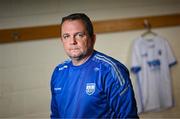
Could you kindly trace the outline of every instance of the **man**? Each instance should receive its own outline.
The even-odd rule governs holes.
[[[64,49],[66,53],[70,59],[57,66],[54,71],[52,76],[51,83],[52,100],[51,101],[51,118],[138,118],[135,98],[131,82],[129,77],[129,73],[126,67],[122,64],[113,58],[94,50],[94,46],[96,38],[94,33],[92,24],[89,18],[85,14],[81,13],[77,13],[69,15],[63,18],[61,24],[61,39]]]

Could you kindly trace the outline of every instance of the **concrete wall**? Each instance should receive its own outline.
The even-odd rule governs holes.
[[[56,65],[66,59],[66,55],[58,38],[52,39],[4,44],[0,44],[0,117],[17,117],[28,118],[26,117],[35,118],[49,118],[50,108],[50,95],[49,84],[51,75],[53,70]],[[178,0],[125,0],[81,0],[77,1],[73,0],[52,0],[54,1],[44,0],[3,0],[0,5],[0,29],[20,27],[55,24],[60,23],[61,17],[70,13],[77,12],[84,12],[91,17],[92,20],[103,20],[134,17],[179,13],[180,9],[180,1]],[[144,30],[138,30],[134,31],[120,32],[101,34],[97,34],[97,40],[95,48],[100,51],[110,55],[119,60],[129,68],[130,66],[130,61],[131,47],[133,40],[144,32]],[[175,101],[175,107],[171,109],[159,112],[146,113],[139,116],[143,118],[150,118],[155,117],[159,118],[164,117],[180,117],[180,87],[178,86],[180,83],[180,67],[179,64],[172,68],[173,86]],[[178,60],[180,60],[180,46],[179,48],[180,40],[180,26],[176,26],[174,27],[168,27],[153,29],[154,32],[168,39]],[[133,83],[135,79],[131,74]]]

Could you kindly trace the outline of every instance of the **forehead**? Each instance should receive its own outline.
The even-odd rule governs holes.
[[[64,22],[61,27],[62,32],[66,31],[79,30],[85,30],[86,28],[84,22],[82,20],[78,19],[79,20],[68,20],[64,21]]]

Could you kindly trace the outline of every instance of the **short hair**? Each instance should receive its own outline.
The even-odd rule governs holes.
[[[71,14],[62,18],[61,25],[66,21],[69,20],[82,20],[85,25],[87,32],[88,30],[88,35],[92,38],[94,34],[94,31],[92,23],[90,19],[86,14],[82,13],[73,13],[75,14]]]

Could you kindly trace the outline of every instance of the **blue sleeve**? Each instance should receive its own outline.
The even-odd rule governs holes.
[[[51,84],[50,82],[51,88],[51,114],[50,115],[51,119],[55,119],[59,118],[58,107],[57,103],[56,102],[54,90],[55,78],[56,80],[57,73],[58,69],[57,71],[58,68],[56,67],[52,75],[51,80]]]
[[[132,67],[131,70],[132,73],[137,74],[141,69],[142,68],[138,66],[136,67]]]
[[[114,112],[116,116],[116,117],[121,118],[139,118],[137,113],[137,109],[136,102],[132,85],[129,75],[129,72],[125,66],[120,65],[116,67],[118,71],[112,70],[108,73],[106,78],[108,78],[106,84],[106,92],[108,96],[109,103],[111,108]]]

